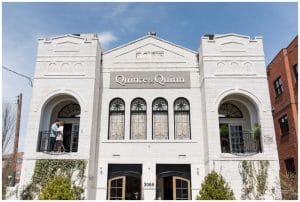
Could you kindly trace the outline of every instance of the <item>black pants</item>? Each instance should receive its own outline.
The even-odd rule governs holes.
[[[50,151],[54,151],[55,141],[56,143],[56,137],[50,137]]]

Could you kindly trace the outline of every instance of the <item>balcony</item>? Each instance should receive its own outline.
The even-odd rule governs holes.
[[[222,136],[221,134],[221,147],[222,153],[243,154],[251,154],[260,153],[261,151],[261,146],[260,139],[259,135],[258,138],[255,133],[242,131],[235,131],[237,132],[233,132],[228,136]]]
[[[63,140],[63,144],[65,148],[65,152],[77,152],[78,150],[78,144],[79,132],[77,131],[64,131]],[[50,131],[40,131],[39,134],[38,146],[37,151],[40,152],[50,152]],[[54,152],[58,152],[57,147],[56,145],[54,148]]]

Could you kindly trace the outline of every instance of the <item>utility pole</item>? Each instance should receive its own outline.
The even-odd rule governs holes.
[[[16,176],[17,162],[19,138],[20,126],[21,115],[22,99],[22,93],[21,93],[18,95],[17,104],[18,105],[17,112],[16,126],[14,142],[13,159],[13,166],[12,181],[13,181],[12,185],[15,186],[16,182]]]

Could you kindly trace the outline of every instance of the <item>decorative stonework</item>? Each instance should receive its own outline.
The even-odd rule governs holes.
[[[139,59],[154,59],[163,58],[164,56],[164,51],[140,51],[136,52],[136,58]]]
[[[67,62],[61,63],[50,62],[44,74],[46,76],[54,75],[57,76],[62,76],[71,75],[69,76],[76,75],[85,75],[84,69],[82,63],[75,63],[75,64]]]
[[[250,62],[246,62],[228,61],[229,62],[221,61],[223,62],[218,62],[216,66],[217,66],[215,73],[216,76],[221,75],[255,75],[252,63]]]

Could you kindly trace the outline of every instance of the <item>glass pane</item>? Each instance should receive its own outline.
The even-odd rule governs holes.
[[[117,187],[122,187],[122,181],[124,180],[121,179],[116,180],[117,182]]]
[[[190,109],[189,104],[187,100],[183,98],[180,98],[176,100],[174,104],[174,110],[177,111],[188,111]]]
[[[243,118],[242,112],[241,112],[239,108],[232,104],[228,103],[225,103],[220,106],[218,111],[220,119],[221,118]]]
[[[132,112],[131,117],[131,139],[146,139],[146,113],[144,112]]]
[[[109,135],[109,139],[112,140],[119,140],[124,139],[124,112],[113,112],[111,113],[110,114],[110,118]]]
[[[168,105],[166,100],[162,98],[159,98],[155,100],[153,104],[153,111],[167,111],[168,109]]]
[[[178,199],[182,198],[181,189],[176,189],[176,199]]]
[[[146,103],[143,99],[139,98],[138,98],[134,100],[133,99],[131,106],[131,111],[146,111]]]
[[[112,100],[110,104],[110,111],[124,111],[125,109],[125,105],[123,100],[118,98],[113,100]]]
[[[176,180],[176,188],[181,188],[181,180],[177,179]]]
[[[122,197],[122,188],[117,188],[117,195],[118,197]]]
[[[175,139],[190,139],[190,127],[189,112],[181,112],[177,111],[179,112],[175,112]]]
[[[168,116],[167,112],[153,112],[153,139],[168,139]]]
[[[117,180],[112,180],[111,183],[111,187],[117,187]]]
[[[181,188],[188,188],[188,182],[183,180],[182,179],[182,183]]]
[[[232,152],[235,153],[243,153],[244,151],[243,137],[242,126],[230,126],[230,130],[231,142]]]

